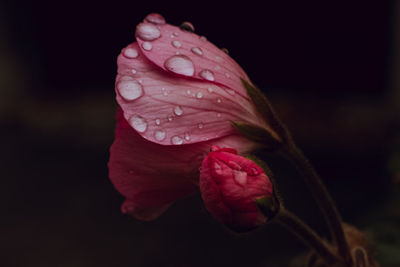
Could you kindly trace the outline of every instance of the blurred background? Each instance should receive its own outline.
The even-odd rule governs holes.
[[[134,40],[135,26],[150,12],[162,13],[169,23],[178,25],[184,21],[192,21],[198,34],[204,35],[218,46],[225,47],[269,98],[326,183],[346,221],[365,231],[373,242],[376,255],[383,266],[400,266],[400,118],[400,1],[362,1],[306,2],[267,1],[262,4],[206,1],[174,3],[169,1],[112,1],[108,2],[1,0],[0,5],[0,162],[1,169],[0,190],[0,266],[12,267],[27,266],[136,266],[164,266],[189,267],[212,266],[288,266],[297,264],[291,259],[307,251],[301,242],[275,224],[240,236],[227,231],[207,214],[198,194],[177,202],[162,216],[154,222],[141,222],[119,213],[123,199],[108,180],[107,162],[115,124],[114,80],[116,73],[116,58],[122,48]],[[322,233],[326,233],[321,217],[300,178],[288,163],[272,155],[262,155],[270,164],[277,177],[288,206]]]

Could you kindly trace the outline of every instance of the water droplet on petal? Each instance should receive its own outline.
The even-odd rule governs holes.
[[[235,91],[231,89],[227,89],[225,90],[229,93],[227,94],[234,95],[235,95]]]
[[[161,120],[160,119],[156,119],[155,122],[156,125],[160,125],[161,124]]]
[[[201,48],[197,47],[193,47],[192,49],[191,47],[191,51],[195,54],[200,56],[203,55],[203,52]]]
[[[212,93],[213,92],[213,88],[211,87],[210,87],[207,89],[209,93]]]
[[[176,48],[180,48],[181,46],[181,42],[177,40],[175,40],[171,42],[172,46]]]
[[[187,95],[191,95],[191,91],[189,90],[186,91]]]
[[[133,48],[127,48],[123,51],[125,52],[123,53],[125,57],[130,58],[137,58],[139,54],[137,50]]]
[[[198,38],[202,41],[207,41],[207,38],[205,36],[201,36]]]
[[[250,172],[248,173],[251,175],[258,175],[259,173],[257,169],[255,168],[251,168]]]
[[[222,102],[221,98],[217,98],[216,102],[217,100],[217,103],[221,103]]]
[[[200,71],[199,76],[204,79],[209,81],[213,81],[215,80],[213,72],[207,69],[203,69],[205,70]]]
[[[184,22],[180,25],[180,29],[185,31],[194,32],[194,27],[192,23],[186,21]]]
[[[181,116],[183,113],[183,111],[181,107],[180,106],[176,106],[174,109],[174,113],[178,116]]]
[[[168,115],[167,119],[169,123],[170,122],[173,120],[173,116],[172,115]]]
[[[179,36],[179,33],[178,32],[174,32],[173,34],[175,37]]]
[[[217,113],[216,115],[219,119],[221,117],[221,113]]]
[[[148,15],[147,15],[145,19],[147,21],[154,24],[165,24],[166,22],[163,16],[157,13],[152,13]]]
[[[215,161],[213,165],[213,169],[217,175],[218,173],[219,175],[223,173],[222,168],[220,164],[216,162]]]
[[[160,31],[154,24],[148,23],[141,23],[137,26],[136,31],[136,35],[141,39],[147,41],[151,41],[157,39],[161,36],[161,32]]]
[[[203,97],[203,93],[202,92],[198,92],[196,96],[198,99],[199,99]]]
[[[143,42],[142,44],[142,48],[147,51],[150,51],[152,48],[152,44],[149,42]]]
[[[184,135],[184,139],[187,141],[191,140],[190,139],[190,134],[186,132]]]
[[[228,163],[231,168],[235,170],[240,170],[242,169],[240,165],[234,161],[229,161]]]
[[[136,69],[131,69],[131,73],[134,74],[138,73],[137,72]]]
[[[155,132],[155,136],[156,140],[161,141],[165,139],[166,135],[165,131],[161,130],[158,130]]]
[[[245,172],[234,170],[233,169],[233,173],[235,181],[241,185],[245,185],[247,182],[247,173]]]
[[[172,144],[176,145],[180,145],[183,144],[183,139],[181,137],[177,136],[173,136],[171,139]]]
[[[143,90],[142,85],[140,85],[137,81],[133,80],[123,80],[118,82],[117,87],[118,91],[123,98],[128,101],[136,100],[138,98],[143,95]]]
[[[183,75],[188,76],[193,76],[194,74],[194,66],[192,61],[189,57],[182,55],[174,55],[176,56],[172,56],[165,61],[164,65],[166,69],[172,72]]]
[[[132,116],[129,120],[130,125],[136,130],[141,133],[145,132],[147,128],[147,123],[145,119],[143,117],[136,115],[137,116]]]
[[[224,53],[229,54],[229,50],[226,48],[221,48],[221,49]]]
[[[204,125],[203,123],[199,123],[198,126],[199,129],[201,129],[205,126]]]

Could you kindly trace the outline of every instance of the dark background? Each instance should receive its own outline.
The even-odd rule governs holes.
[[[270,99],[322,176],[347,221],[366,231],[373,241],[377,257],[384,266],[399,266],[400,232],[399,192],[400,174],[400,134],[399,130],[400,82],[399,1],[361,1],[307,2],[267,1],[262,5],[249,2],[188,1],[179,3],[167,1],[92,2],[78,1],[0,1],[0,163],[1,168],[0,193],[0,266],[176,266],[180,267],[215,266],[289,266],[290,259],[306,251],[304,245],[275,224],[247,234],[233,234],[214,221],[203,208],[199,195],[178,201],[162,216],[154,222],[141,222],[119,213],[123,199],[108,180],[108,149],[113,140],[114,117],[116,105],[114,99],[114,81],[116,73],[116,58],[122,48],[133,41],[135,26],[150,12],[162,13],[169,23],[178,25],[184,21],[192,21],[198,34],[204,35],[218,46],[226,48]],[[277,177],[288,206],[321,232],[325,233],[321,218],[300,178],[288,163],[272,155],[264,155]]]

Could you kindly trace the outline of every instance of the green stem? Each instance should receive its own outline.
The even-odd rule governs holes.
[[[297,236],[298,237],[318,254],[322,258],[330,265],[339,261],[338,257],[334,253],[333,249],[323,240],[307,225],[296,216],[282,207],[279,215],[273,220],[275,220]]]
[[[329,228],[334,242],[338,247],[338,254],[347,262],[351,262],[351,258],[349,246],[345,236],[342,224],[342,219],[329,193],[316,172],[308,160],[303,153],[290,138],[287,146],[285,146],[284,153],[294,164],[298,168],[299,172],[303,174],[305,181],[313,195],[324,216]]]

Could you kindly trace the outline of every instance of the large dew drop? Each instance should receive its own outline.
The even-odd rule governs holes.
[[[137,26],[136,31],[136,35],[141,39],[147,41],[152,41],[159,38],[161,36],[161,32],[160,31],[154,24],[148,23],[141,23]]]
[[[137,58],[139,54],[137,50],[133,48],[127,48],[123,51],[125,52],[123,53],[125,57],[130,58]]]
[[[161,141],[165,139],[166,135],[165,131],[161,130],[158,130],[155,132],[155,136],[156,140]]]
[[[181,116],[183,113],[183,111],[181,107],[180,106],[176,106],[174,109],[174,113],[178,116]]]
[[[187,76],[193,76],[194,74],[194,66],[192,61],[189,57],[182,55],[174,55],[176,56],[172,56],[165,61],[164,65],[166,69],[177,74],[179,74]]]
[[[122,98],[123,98],[128,101],[132,101],[135,100],[143,95],[143,89],[141,84],[134,80],[123,80],[119,82],[118,81],[117,87],[118,91]]]
[[[129,120],[130,125],[136,130],[141,133],[145,132],[147,128],[147,123],[145,119],[143,117],[136,115],[137,116],[132,116]]]
[[[215,80],[213,72],[207,69],[203,69],[205,70],[200,71],[199,76],[204,79],[209,81],[213,81]]]
[[[183,139],[181,137],[177,136],[173,136],[171,139],[172,144],[176,145],[180,145],[183,144]]]
[[[154,24],[159,24],[161,25],[166,23],[166,22],[165,18],[161,15],[157,13],[152,13],[148,15],[147,15],[145,19],[147,21]]]

